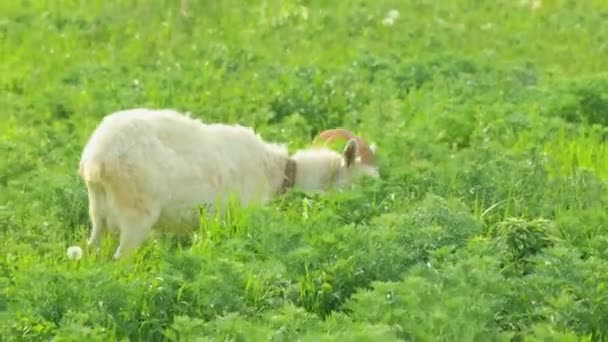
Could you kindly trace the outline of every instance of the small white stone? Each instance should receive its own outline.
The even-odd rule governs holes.
[[[83,253],[82,249],[78,246],[69,246],[67,250],[67,255],[70,260],[77,260],[81,259]]]

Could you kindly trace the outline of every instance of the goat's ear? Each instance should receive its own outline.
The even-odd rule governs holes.
[[[356,157],[356,153],[358,149],[357,142],[355,139],[350,139],[345,147],[343,151],[343,157],[345,161],[345,164],[347,167],[354,163]]]

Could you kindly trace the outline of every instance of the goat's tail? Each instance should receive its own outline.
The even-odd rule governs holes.
[[[104,163],[96,160],[85,159],[80,162],[79,170],[79,174],[85,182],[100,182],[102,179],[104,171]]]

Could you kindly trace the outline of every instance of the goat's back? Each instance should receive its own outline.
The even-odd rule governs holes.
[[[80,174],[88,182],[99,182],[119,188],[128,188],[149,197],[168,203],[214,202],[217,195],[224,195],[232,191],[238,192],[244,202],[256,193],[266,197],[272,187],[280,183],[281,164],[288,153],[283,146],[267,143],[257,136],[252,129],[237,125],[207,124],[172,110],[154,110],[141,108],[116,112],[105,117],[90,138],[82,154]]]

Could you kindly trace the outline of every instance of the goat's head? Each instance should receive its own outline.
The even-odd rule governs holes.
[[[324,147],[336,140],[343,139],[347,141],[346,145],[340,154],[328,148],[318,148],[299,151],[294,156],[298,164],[298,170],[297,185],[303,188],[310,189],[342,188],[351,184],[360,176],[364,175],[378,178],[378,171],[374,162],[375,152],[364,139],[345,129],[338,128],[323,131],[315,138],[314,142],[324,141]]]

